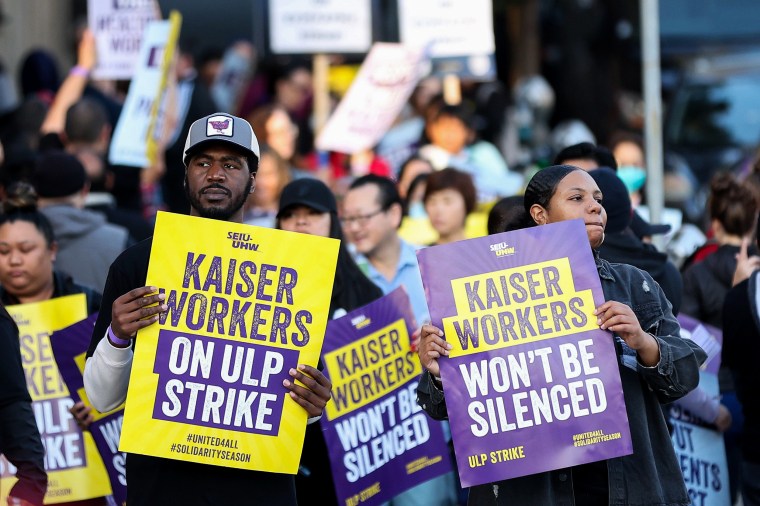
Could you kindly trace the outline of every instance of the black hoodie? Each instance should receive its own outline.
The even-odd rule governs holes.
[[[600,256],[611,263],[629,264],[648,272],[661,287],[672,307],[673,314],[677,316],[681,308],[683,288],[681,275],[675,265],[667,259],[667,255],[658,251],[652,246],[643,242],[627,230],[622,232],[605,234],[605,239],[599,250]]]

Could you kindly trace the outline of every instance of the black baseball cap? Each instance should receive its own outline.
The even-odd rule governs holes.
[[[291,207],[298,205],[306,206],[321,212],[337,213],[337,205],[335,197],[331,190],[320,180],[313,178],[301,178],[293,181],[286,185],[280,196],[279,210],[277,216],[279,218],[283,211]]]
[[[260,157],[259,143],[249,122],[241,118],[225,113],[215,113],[193,122],[189,129],[185,145],[183,162],[186,166],[191,155],[204,145],[213,142],[223,142],[232,144],[250,156]]]

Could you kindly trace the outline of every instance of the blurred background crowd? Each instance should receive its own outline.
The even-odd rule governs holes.
[[[404,241],[419,248],[516,228],[509,217],[532,173],[554,163],[568,163],[592,171],[604,195],[609,221],[603,255],[647,269],[663,287],[675,310],[721,329],[725,294],[751,272],[760,195],[760,35],[756,26],[760,5],[753,1],[666,0],[660,3],[663,119],[665,213],[661,224],[648,222],[640,37],[639,1],[631,0],[493,0],[495,74],[493,80],[460,79],[457,99],[448,96],[441,76],[423,76],[399,116],[373,149],[350,153],[320,151],[315,147],[314,70],[311,55],[274,55],[268,43],[266,1],[226,0],[223,9],[211,9],[205,0],[161,0],[162,13],[176,8],[184,15],[176,67],[178,119],[153,165],[142,167],[112,164],[108,160],[109,145],[131,82],[90,79],[98,57],[87,23],[86,0],[0,0],[0,197],[10,209],[39,208],[53,226],[42,235],[47,248],[55,241],[58,248],[41,264],[41,280],[21,281],[9,257],[18,231],[0,226],[0,293],[5,304],[24,302],[50,281],[49,261],[63,281],[102,290],[108,265],[126,247],[150,236],[157,211],[190,212],[184,189],[183,145],[189,123],[220,110],[248,119],[262,145],[255,191],[246,204],[245,222],[259,226],[276,227],[283,189],[292,181],[307,178],[322,180],[332,191],[345,238],[364,273],[396,226]],[[731,477],[736,477],[743,417],[729,370],[721,376],[722,399],[696,398],[692,407],[726,434]],[[363,55],[329,56],[330,109],[337,107],[362,62]],[[373,0],[373,38],[379,41],[399,41],[395,0]],[[249,76],[236,96],[225,95],[219,74],[227,57],[246,63]],[[400,217],[375,225],[372,217],[390,211],[397,191],[400,199]],[[379,192],[362,196],[367,184]],[[649,243],[660,236],[659,249]]]

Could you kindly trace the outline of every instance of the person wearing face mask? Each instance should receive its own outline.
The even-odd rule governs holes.
[[[620,134],[614,137],[610,145],[614,156],[618,166],[617,171],[618,176],[624,183],[629,193],[633,207],[637,207],[642,202],[642,196],[641,192],[646,180],[646,174],[645,161],[643,147],[643,140],[639,137],[633,134]]]
[[[469,505],[539,504],[543,506],[570,504],[589,506],[627,504],[658,506],[677,506],[691,504],[660,405],[680,398],[698,386],[700,364],[707,358],[705,352],[693,342],[680,337],[680,327],[662,290],[647,272],[626,264],[610,264],[599,256],[598,249],[604,240],[606,217],[599,188],[590,175],[579,167],[560,165],[542,169],[530,181],[524,194],[524,211],[537,226],[574,219],[583,219],[594,257],[605,300],[595,311],[601,329],[610,331],[615,345],[633,446],[632,455],[471,487],[468,501]],[[431,325],[423,325],[418,355],[424,369],[418,388],[418,403],[433,419],[447,418],[447,409],[461,409],[446,404],[440,379],[439,359],[446,356],[451,348],[441,329]]]

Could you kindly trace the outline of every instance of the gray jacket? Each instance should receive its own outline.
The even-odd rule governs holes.
[[[111,262],[130,244],[129,234],[125,228],[108,223],[103,215],[86,209],[79,209],[69,205],[51,205],[40,210],[51,222],[58,245],[58,251],[55,262],[55,268],[71,275],[76,282],[102,292]]]
[[[671,402],[683,396],[696,387],[699,380],[699,366],[706,358],[705,352],[692,341],[680,338],[680,327],[671,310],[671,306],[660,287],[647,273],[627,264],[611,264],[595,255],[597,268],[606,300],[614,300],[629,305],[636,315],[642,328],[656,337],[660,347],[661,360],[656,367],[648,368],[640,365],[622,340],[615,338],[615,345],[619,360],[619,367],[634,451],[632,455],[607,460],[610,505],[665,506],[688,505],[690,501],[673,448],[668,430],[659,404]],[[470,488],[469,505],[516,505],[571,506],[576,505],[573,492],[572,467]],[[434,419],[446,419],[447,415],[443,391],[436,387],[428,373],[424,372],[418,386],[418,403]]]

